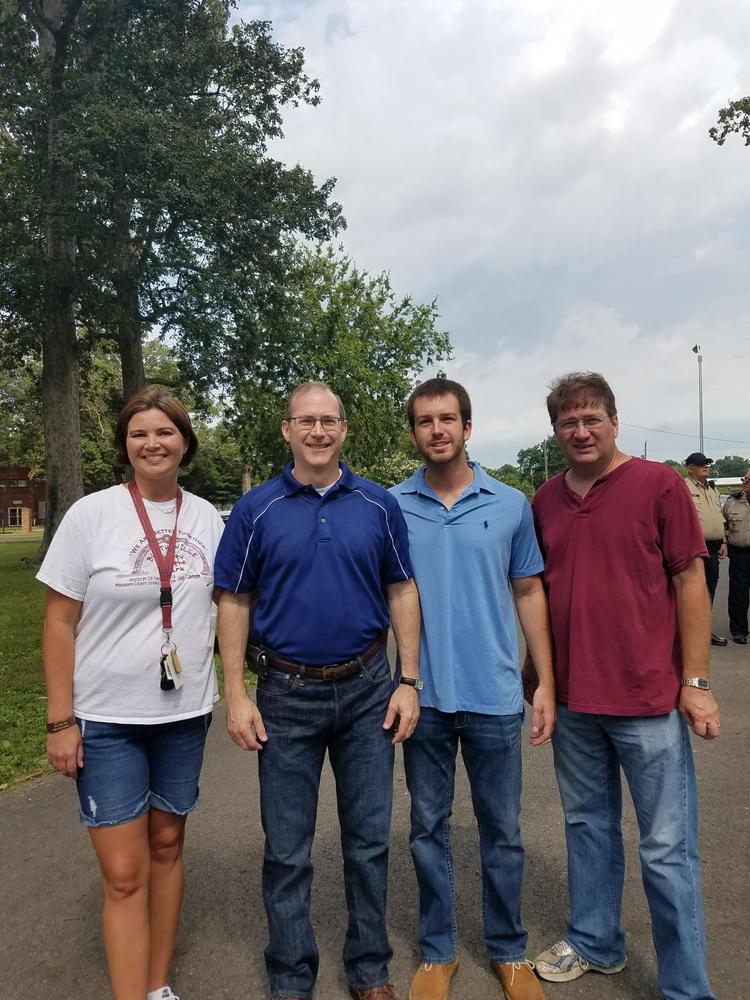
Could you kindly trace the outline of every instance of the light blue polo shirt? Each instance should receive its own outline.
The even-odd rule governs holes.
[[[424,468],[391,490],[403,511],[408,529],[410,554],[420,595],[423,619],[420,652],[420,672],[424,681],[420,704],[448,713],[463,711],[506,716],[523,711],[515,614],[509,578],[522,578],[542,573],[543,567],[529,504],[521,492],[494,479],[474,463],[469,463],[475,478],[449,511],[425,480]]]

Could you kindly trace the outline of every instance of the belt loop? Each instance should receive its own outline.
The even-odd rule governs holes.
[[[306,675],[306,666],[300,663],[299,668],[299,676],[303,681]]]

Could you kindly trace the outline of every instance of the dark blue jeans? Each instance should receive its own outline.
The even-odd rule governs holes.
[[[492,961],[515,962],[524,959],[527,934],[521,923],[520,910],[524,857],[519,824],[521,785],[521,743],[522,715],[496,716],[468,712],[446,713],[423,707],[414,735],[403,745],[406,776],[411,798],[411,826],[410,845],[420,891],[420,948],[425,962],[442,963],[454,960],[457,950],[454,873],[450,826],[454,789],[455,765],[459,741],[470,784],[473,806],[479,830],[483,893],[483,921],[485,942]]]
[[[320,777],[326,750],[334,773],[344,867],[344,878],[349,920],[342,958],[349,983],[364,988],[382,985],[388,981],[388,963],[392,955],[385,921],[388,854],[391,818],[393,757],[392,735],[382,729],[392,689],[389,664],[384,651],[362,666],[357,676],[338,681],[316,681],[271,670],[258,683],[257,700],[268,734],[267,744],[259,754],[261,817],[266,839],[262,883],[269,933],[265,959],[273,996],[310,997],[318,971],[319,955],[309,914],[313,871],[311,852],[315,828]]]

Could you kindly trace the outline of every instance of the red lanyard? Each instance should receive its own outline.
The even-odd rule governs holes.
[[[155,562],[158,569],[160,581],[160,604],[162,616],[162,627],[164,631],[169,631],[172,627],[171,617],[172,605],[172,598],[171,577],[174,565],[177,531],[177,521],[181,507],[182,499],[182,491],[177,487],[175,523],[168,545],[166,555],[162,555],[141,494],[135,480],[131,480],[127,485],[134,505],[149,544]]]

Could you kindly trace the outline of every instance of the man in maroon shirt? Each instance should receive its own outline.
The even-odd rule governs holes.
[[[556,660],[558,723],[553,739],[555,766],[565,816],[571,913],[566,936],[536,958],[537,974],[553,983],[574,980],[586,972],[617,973],[627,964],[620,910],[624,874],[620,768],[628,781],[639,824],[642,875],[651,914],[660,988],[666,1000],[716,1000],[707,977],[698,845],[697,802],[689,729],[708,741],[719,736],[719,710],[708,681],[710,614],[703,565],[706,549],[695,509],[680,477],[668,467],[622,454],[617,447],[618,422],[614,396],[604,377],[595,373],[571,373],[555,381],[546,402],[555,434],[570,467],[539,488],[532,505],[545,568]],[[526,662],[527,692],[533,685],[533,664]]]

